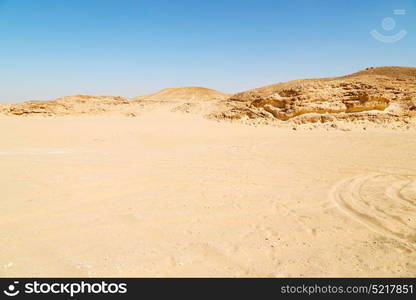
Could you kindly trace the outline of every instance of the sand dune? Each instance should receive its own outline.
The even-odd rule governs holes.
[[[227,99],[229,95],[211,89],[199,87],[183,87],[179,88],[167,88],[155,93],[149,95],[141,96],[132,99],[140,100],[144,99],[148,100],[163,101],[176,101],[174,100],[191,101],[222,100]]]

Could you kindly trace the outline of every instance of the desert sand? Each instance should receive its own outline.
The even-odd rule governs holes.
[[[300,106],[304,107],[317,102],[301,95],[307,88],[309,95],[317,92],[317,84],[336,99],[326,80],[290,88],[297,91],[293,97],[273,96],[273,101],[264,101],[270,94],[282,92],[281,85],[230,96],[210,90],[207,98],[183,96],[183,89],[172,93],[134,98],[77,96],[51,101],[3,105],[3,114],[0,118],[0,276],[85,277],[163,276],[310,277],[365,277],[416,276],[416,134],[413,115],[414,94],[412,77],[390,80],[392,95],[370,87],[371,76],[381,76],[380,82],[390,77],[366,72],[367,86],[356,89],[372,91],[358,100],[322,101],[313,112],[297,114],[302,109],[285,104],[305,100]],[[338,92],[341,78],[330,85]],[[358,108],[347,112],[339,103]],[[358,79],[347,77],[356,86]],[[291,94],[285,86],[283,94]]]

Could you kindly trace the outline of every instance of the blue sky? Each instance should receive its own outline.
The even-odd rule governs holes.
[[[166,87],[185,86],[203,86],[231,93],[291,79],[343,75],[371,66],[391,65],[416,66],[416,0],[339,0],[209,0],[151,0],[145,1],[117,0],[0,0],[0,101],[5,102],[51,99],[69,94],[104,94],[130,97],[153,92]],[[369,32],[374,29],[385,35],[392,35],[404,29],[408,33],[403,39],[395,43],[383,43],[373,38]],[[380,23],[387,17],[392,17],[396,22],[396,27],[386,32]],[[393,15],[394,9],[406,9],[406,15]]]

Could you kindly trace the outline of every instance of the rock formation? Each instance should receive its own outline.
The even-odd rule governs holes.
[[[416,68],[394,67],[380,67],[378,68],[370,68],[347,76],[332,78],[297,80],[268,86],[236,94],[230,97],[227,101],[231,106],[229,110],[216,115],[216,117],[236,119],[247,118],[253,119],[260,118],[267,118],[285,121],[290,120],[300,123],[306,122],[329,121],[336,119],[366,119],[371,121],[391,117],[397,117],[401,118],[412,117],[416,115]]]

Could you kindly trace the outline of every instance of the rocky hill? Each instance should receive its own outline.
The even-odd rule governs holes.
[[[218,91],[206,88],[198,87],[182,87],[178,88],[167,88],[155,93],[149,95],[141,96],[134,98],[136,100],[143,100],[166,101],[198,101],[217,100],[221,100],[228,99],[229,95],[222,93]]]
[[[374,121],[392,118],[405,119],[416,115],[416,68],[396,67],[380,67],[378,68],[371,68],[346,76],[330,78],[298,80],[280,83],[239,93],[230,97],[226,102],[231,106],[227,111],[219,113],[214,117],[237,119],[245,118],[254,119],[261,118],[285,121],[290,120],[296,123],[317,122],[324,122],[339,119],[353,120],[360,119]]]
[[[6,115],[41,115],[45,116],[66,115],[99,114],[105,112],[110,112],[116,110],[122,106],[127,107],[130,103],[129,99],[115,96],[102,96],[80,95],[73,95],[71,96],[67,96],[47,101],[29,101],[20,103],[6,104],[0,107],[0,112]]]

